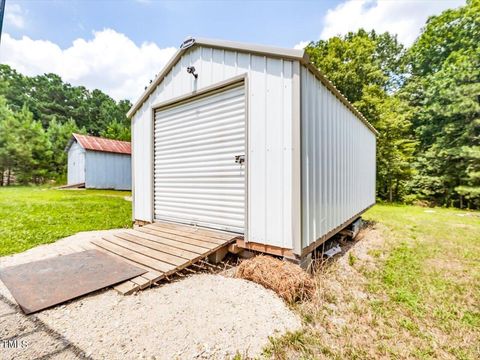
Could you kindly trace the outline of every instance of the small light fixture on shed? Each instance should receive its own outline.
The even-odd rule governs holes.
[[[181,49],[185,49],[193,45],[194,45],[195,41],[196,40],[192,37],[187,37],[180,46]]]
[[[187,68],[187,73],[192,74],[195,78],[196,79],[198,78],[198,74],[195,73],[196,70],[194,66],[190,66],[188,67]]]

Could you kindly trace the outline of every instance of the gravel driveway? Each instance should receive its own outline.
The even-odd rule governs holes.
[[[131,296],[123,296],[112,290],[104,290],[30,316],[24,316],[4,285],[0,281],[0,359],[11,359],[54,358],[61,359],[91,358],[98,359],[192,359],[196,358],[217,359],[231,358],[236,354],[257,356],[268,342],[268,337],[300,328],[300,321],[274,293],[252,282],[212,274],[196,274],[181,280],[143,291]],[[78,234],[53,244],[40,246],[21,254],[0,258],[0,268],[61,253],[71,245],[92,237],[99,236],[100,232]]]

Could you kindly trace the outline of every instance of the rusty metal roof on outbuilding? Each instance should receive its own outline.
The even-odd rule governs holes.
[[[116,153],[127,154],[131,154],[131,143],[127,141],[113,140],[94,136],[84,135],[73,133],[73,138],[78,142],[80,146],[86,150],[90,150],[94,151]],[[67,147],[67,149],[71,146],[72,140]]]

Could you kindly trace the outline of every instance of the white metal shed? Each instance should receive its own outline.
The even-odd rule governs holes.
[[[244,240],[238,240],[238,246],[299,259],[356,219],[375,202],[375,184],[376,130],[311,63],[303,50],[283,49],[224,41],[188,38],[127,114],[132,120],[133,190],[133,220],[140,224],[157,221],[170,221],[236,232],[244,235]]]
[[[107,139],[93,136],[73,134],[66,149],[68,153],[67,185],[81,185],[87,188],[104,189],[127,190],[131,190],[131,142]]]

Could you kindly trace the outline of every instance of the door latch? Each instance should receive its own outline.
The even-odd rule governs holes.
[[[245,161],[245,155],[236,155],[235,158],[235,163],[242,165]]]

